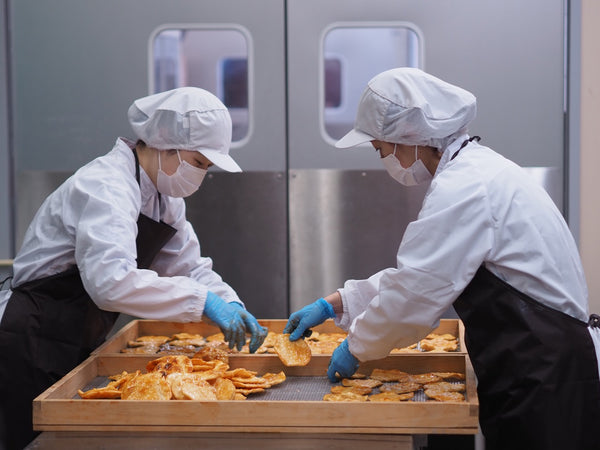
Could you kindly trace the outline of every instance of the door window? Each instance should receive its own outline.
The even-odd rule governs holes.
[[[228,108],[232,118],[232,147],[240,146],[249,136],[250,126],[250,89],[248,64],[249,60],[249,36],[244,29],[229,26],[213,27],[207,28],[180,28],[172,27],[160,30],[153,35],[151,49],[152,55],[151,88],[154,93],[161,92],[183,86],[196,86],[207,90],[218,96]]]
[[[386,70],[398,67],[423,67],[423,40],[417,28],[412,25],[404,23],[377,25],[347,24],[335,24],[324,33],[322,44],[322,64],[321,101],[322,131],[326,140],[334,142],[352,129],[357,106],[361,95],[368,81],[377,74]]]

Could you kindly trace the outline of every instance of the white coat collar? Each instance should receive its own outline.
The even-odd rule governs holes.
[[[469,139],[469,134],[464,134],[459,136],[444,150],[436,171],[435,176],[439,173],[444,169],[446,165],[451,159],[455,152],[459,150],[461,145],[465,140]]]

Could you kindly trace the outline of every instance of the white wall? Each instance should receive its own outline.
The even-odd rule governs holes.
[[[581,31],[581,148],[580,158],[581,164],[580,188],[581,192],[580,201],[580,249],[589,289],[590,311],[600,314],[600,179],[599,173],[600,167],[600,135],[598,131],[600,124],[600,57],[600,28],[597,23],[600,18],[600,2],[596,0],[582,0]]]

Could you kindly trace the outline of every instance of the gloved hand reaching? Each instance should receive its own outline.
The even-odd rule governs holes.
[[[357,358],[353,356],[348,347],[348,341],[346,338],[333,352],[329,365],[327,373],[328,378],[332,383],[337,381],[336,372],[343,378],[347,378],[353,375],[359,367],[359,362]]]
[[[329,318],[335,317],[335,313],[331,304],[327,302],[323,297],[304,307],[291,315],[284,329],[283,333],[290,333],[290,341],[294,341],[303,336],[306,330],[322,323]]]
[[[215,294],[209,291],[205,303],[204,314],[220,328],[224,335],[225,340],[229,343],[229,349],[236,347],[239,352],[245,343],[246,339],[245,334],[247,330],[251,334],[250,351],[253,352],[260,347],[266,336],[267,330],[259,325],[255,318],[240,305],[236,302],[229,303],[224,300]]]
[[[236,302],[233,302],[229,304],[236,308],[245,325],[245,329],[246,333],[250,333],[251,335],[249,346],[250,353],[254,353],[261,346],[265,339],[268,332],[267,328],[261,326],[253,315],[246,310],[242,305]]]

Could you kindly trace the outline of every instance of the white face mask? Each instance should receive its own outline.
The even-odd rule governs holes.
[[[396,144],[394,144],[394,149],[393,153],[387,156],[382,159],[384,166],[391,177],[400,183],[406,186],[414,186],[432,180],[432,175],[431,174],[422,161],[423,160],[418,159],[417,150],[417,146],[415,146],[415,162],[410,167],[405,168],[401,165],[399,160],[395,157],[396,149]]]
[[[161,168],[161,164],[160,151],[158,151],[159,163],[159,167],[157,177],[157,190],[162,194],[172,197],[186,197],[197,191],[203,180],[208,170],[195,167],[185,161],[181,161],[178,149],[177,153],[180,163],[175,173],[171,175],[167,175]]]

